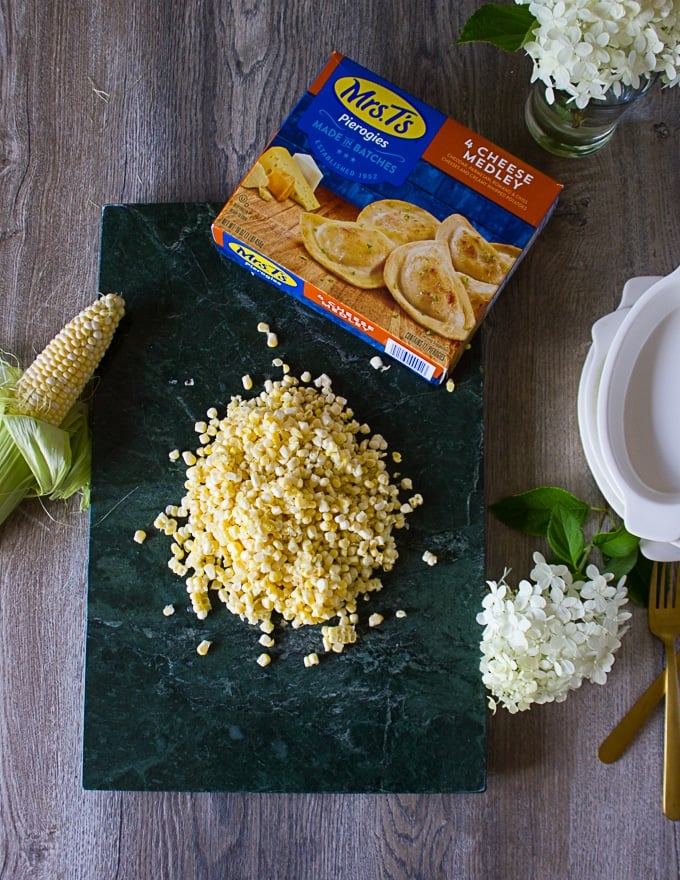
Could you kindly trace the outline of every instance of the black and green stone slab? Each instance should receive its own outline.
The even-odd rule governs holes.
[[[107,206],[103,212],[100,290],[124,295],[128,310],[102,366],[95,401],[85,689],[83,783],[86,789],[287,792],[477,792],[485,787],[485,697],[478,667],[480,628],[475,621],[484,585],[484,531],[482,482],[483,390],[479,338],[457,367],[455,393],[434,387],[396,362],[387,372],[375,371],[368,362],[376,352],[364,342],[219,255],[212,244],[209,225],[221,206],[214,204]],[[168,570],[169,540],[151,526],[158,512],[182,497],[185,465],[169,461],[168,451],[198,447],[194,425],[212,405],[222,411],[233,394],[243,393],[241,375],[251,373],[257,390],[265,378],[281,376],[270,361],[280,355],[295,372],[329,373],[336,392],[346,396],[358,419],[384,435],[404,460],[393,468],[410,477],[426,503],[409,518],[410,528],[397,533],[400,557],[393,571],[383,577],[384,589],[362,605],[359,641],[340,655],[322,653],[319,627],[278,629],[271,666],[257,666],[259,630],[231,615],[220,602],[204,622],[190,612],[184,582]],[[280,347],[269,350],[256,324],[266,320],[279,335]],[[373,610],[385,615],[382,626],[369,630],[365,621]],[[321,664],[306,669],[303,656],[318,649]],[[196,645],[205,638],[214,642],[208,656],[197,656]],[[432,568],[421,560],[424,550],[434,551],[440,561]],[[142,546],[131,539],[139,527],[150,535]],[[175,616],[164,617],[161,609],[173,602]]]

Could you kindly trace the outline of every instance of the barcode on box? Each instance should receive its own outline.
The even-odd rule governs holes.
[[[432,378],[435,369],[433,365],[398,343],[392,339],[388,337],[384,347],[386,353],[428,380]]]

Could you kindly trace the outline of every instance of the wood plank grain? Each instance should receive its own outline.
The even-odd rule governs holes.
[[[591,159],[571,162],[546,155],[528,139],[521,115],[530,69],[527,59],[482,46],[453,47],[454,37],[477,3],[410,2],[317,5],[298,0],[222,0],[165,4],[0,0],[0,347],[25,360],[96,293],[99,206],[110,201],[225,201],[332,49],[343,51],[566,184],[560,207],[484,323],[487,417],[486,488],[488,501],[548,481],[598,500],[578,440],[574,398],[593,320],[615,307],[624,281],[633,275],[669,273],[680,261],[680,109],[676,92],[657,90],[627,115],[610,147]],[[44,505],[29,500],[0,531],[0,876],[5,880],[234,880],[265,877],[269,880],[542,877],[558,880],[668,880],[679,875],[680,829],[661,815],[662,721],[656,716],[623,760],[607,768],[596,759],[596,746],[663,661],[638,611],[606,687],[585,686],[563,703],[489,718],[489,790],[471,796],[284,796],[91,793],[80,789],[81,696],[87,524],[76,503]],[[518,576],[527,572],[533,545],[489,519],[487,571],[494,578],[509,564]]]

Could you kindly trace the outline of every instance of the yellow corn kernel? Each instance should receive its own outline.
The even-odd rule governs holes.
[[[200,590],[193,590],[189,593],[193,609],[199,619],[205,619],[210,611],[212,609],[208,593]]]
[[[402,609],[398,609],[395,613],[395,617],[399,619],[404,619],[407,615],[406,611]]]
[[[134,532],[133,539],[136,543],[141,544],[147,539],[147,533],[143,530],[139,529]]]
[[[195,455],[190,451],[186,451],[182,452],[182,458],[184,462],[187,466],[191,466],[195,465],[197,460]]]
[[[263,668],[267,666],[271,663],[271,657],[268,653],[264,652],[258,656],[256,660],[257,664]]]
[[[180,457],[180,451],[177,449],[173,449],[175,450],[171,450],[168,454],[168,458],[172,461],[177,461]]]
[[[125,311],[124,299],[112,293],[102,297],[83,310],[60,331],[35,359],[18,380],[15,391],[17,405],[22,413],[58,426],[78,399],[110,344],[116,329]]]
[[[427,565],[432,566],[436,565],[438,561],[438,557],[432,552],[427,550],[422,554],[422,559]]]
[[[455,383],[453,379],[448,379],[446,383],[446,391],[449,392],[453,392],[455,388]]]
[[[170,604],[166,604],[162,610],[163,615],[167,617],[172,616],[175,612],[175,610],[174,605]]]
[[[242,385],[245,390],[251,390],[253,387],[253,382],[252,377],[248,374],[244,374],[241,379]]]
[[[266,341],[267,347],[272,348],[276,348],[279,343],[277,334],[271,331],[267,333]]]
[[[269,635],[263,633],[258,640],[261,646],[269,648],[274,646],[275,640]]]
[[[202,656],[206,655],[210,649],[212,642],[208,640],[202,640],[198,645],[196,649],[197,653]]]
[[[260,322],[257,324],[257,328],[258,332],[265,333],[265,334],[270,332],[270,325],[265,322]]]
[[[317,652],[313,652],[304,656],[303,661],[305,667],[311,667],[319,664],[319,658]]]
[[[373,613],[369,618],[368,623],[369,627],[376,627],[383,623],[384,618],[381,614],[377,613]]]

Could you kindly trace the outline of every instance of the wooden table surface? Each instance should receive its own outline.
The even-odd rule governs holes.
[[[657,89],[629,112],[609,148],[589,159],[565,160],[544,153],[530,140],[522,118],[530,71],[529,60],[484,46],[453,47],[453,41],[476,2],[316,3],[300,0],[189,0],[185,3],[0,1],[0,346],[25,361],[96,294],[100,207],[109,202],[224,201],[333,49],[339,50],[565,183],[564,193],[555,215],[493,309],[485,324],[487,501],[545,483],[560,485],[595,502],[600,501],[581,449],[576,416],[577,387],[593,321],[614,308],[627,278],[668,273],[680,263],[680,92]],[[662,668],[662,649],[638,608],[606,686],[585,685],[564,701],[512,716],[503,710],[489,718],[487,791],[469,795],[214,795],[83,792],[80,781],[87,521],[74,505],[26,503],[0,531],[0,876],[9,880],[246,880],[379,880],[395,878],[666,880],[679,877],[680,828],[661,812],[662,711],[656,712],[631,749],[616,765],[604,766],[596,756],[597,745],[641,690]],[[499,577],[506,565],[526,575],[534,544],[488,519],[487,576]]]

